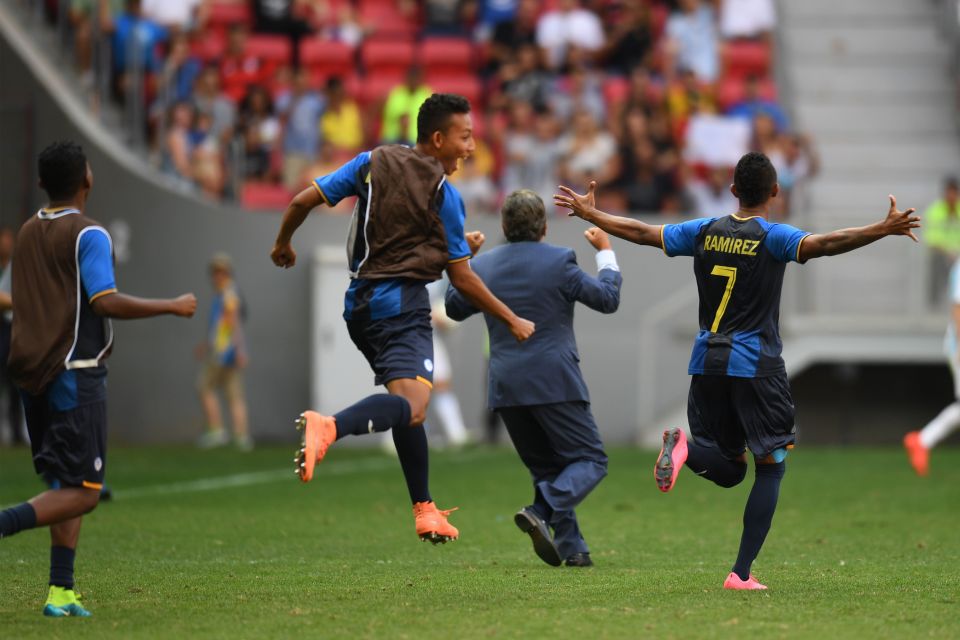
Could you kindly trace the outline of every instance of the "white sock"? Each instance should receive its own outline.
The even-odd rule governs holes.
[[[951,432],[960,427],[960,400],[944,408],[920,433],[920,441],[923,446],[928,449],[932,448],[947,437]]]
[[[468,437],[458,400],[451,391],[435,393],[433,401],[436,410],[446,435],[448,443],[455,446],[465,444]]]

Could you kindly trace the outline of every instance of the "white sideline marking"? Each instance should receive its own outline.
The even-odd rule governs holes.
[[[287,481],[300,483],[293,471],[293,465],[289,468],[237,474],[128,489],[114,491],[116,499],[126,499],[164,495],[201,492]],[[329,463],[318,468],[314,481],[319,480],[326,475],[343,475],[367,471],[381,470],[397,466],[396,460],[391,458],[375,458],[367,460],[336,463]]]

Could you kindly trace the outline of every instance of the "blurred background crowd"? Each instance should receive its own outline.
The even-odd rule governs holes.
[[[472,102],[477,151],[453,178],[470,212],[494,213],[505,194],[521,186],[536,190],[548,202],[558,182],[579,186],[596,179],[603,207],[619,213],[726,214],[737,208],[727,188],[736,159],[750,148],[764,151],[775,162],[783,191],[775,216],[787,218],[796,186],[817,173],[817,155],[808,137],[792,129],[773,74],[775,12],[773,0],[44,0],[48,20],[63,22],[81,83],[92,89],[96,69],[108,69],[105,97],[143,116],[134,122],[157,166],[176,187],[215,199],[231,199],[253,209],[279,209],[313,177],[327,173],[359,151],[381,143],[414,141],[418,106],[432,92],[459,92]],[[349,201],[335,211],[350,212]]]

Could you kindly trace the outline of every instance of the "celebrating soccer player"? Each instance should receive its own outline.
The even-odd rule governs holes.
[[[271,257],[276,266],[293,267],[297,258],[290,239],[312,209],[322,203],[332,207],[345,197],[358,196],[348,243],[351,282],[346,292],[344,316],[352,340],[369,362],[378,385],[385,385],[389,393],[372,395],[330,417],[306,410],[297,422],[303,433],[302,447],[296,459],[301,480],[307,483],[332,442],[347,436],[391,430],[413,505],[417,535],[434,543],[458,538],[458,530],[447,521],[448,512],[436,509],[428,487],[428,451],[424,423],[432,385],[433,363],[430,303],[426,283],[439,279],[445,269],[452,284],[479,309],[502,321],[516,340],[523,341],[532,336],[534,324],[519,317],[492,295],[470,267],[469,260],[483,242],[482,233],[464,234],[465,209],[458,192],[446,179],[474,149],[470,104],[462,96],[435,93],[422,104],[417,117],[417,146],[387,145],[362,153],[331,174],[316,179],[310,187],[297,194],[286,209]]]
[[[74,592],[74,560],[83,516],[93,510],[99,502],[106,468],[106,359],[111,352],[113,335],[109,318],[134,319],[169,314],[191,318],[197,307],[193,293],[166,300],[141,299],[119,293],[115,284],[111,237],[101,225],[84,215],[87,200],[94,178],[81,147],[71,142],[57,142],[42,150],[38,162],[40,185],[49,197],[49,204],[21,226],[12,276],[13,318],[9,371],[21,392],[36,471],[58,486],[23,503],[0,512],[0,538],[34,527],[50,526],[51,541],[49,594],[43,613],[48,616],[90,616]]]
[[[775,168],[764,154],[754,152],[744,155],[737,164],[731,191],[739,201],[739,211],[730,215],[659,226],[598,211],[595,206],[595,182],[584,196],[562,185],[554,203],[586,221],[630,242],[662,248],[667,256],[692,256],[699,295],[699,332],[694,343],[689,368],[692,377],[688,399],[688,422],[694,441],[689,443],[682,429],[670,429],[663,433],[663,446],[654,469],[660,491],[671,491],[682,464],[722,487],[733,487],[743,480],[747,471],[746,449],[755,456],[755,480],[745,508],[739,555],[723,586],[728,589],[767,589],[749,573],[769,530],[775,509],[788,451],[795,443],[794,407],[782,357],[778,323],[780,295],[786,263],[848,252],[890,235],[904,235],[917,240],[912,230],[920,226],[913,208],[899,212],[893,195],[886,218],[868,226],[812,235],[785,224],[770,223],[767,219],[771,199],[779,192]]]

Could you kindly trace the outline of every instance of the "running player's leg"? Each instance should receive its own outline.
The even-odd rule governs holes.
[[[911,464],[918,475],[925,476],[929,471],[929,451],[947,437],[960,426],[960,400],[956,401],[945,408],[919,432],[914,431],[906,434],[903,441]],[[958,373],[958,359],[960,355],[953,353],[948,356],[955,387],[955,398],[960,399],[960,377]]]
[[[467,443],[468,436],[461,409],[458,399],[451,387],[452,372],[448,353],[442,339],[434,332],[433,344],[434,384],[432,401],[444,432],[447,443],[457,448]]]
[[[562,557],[555,544],[548,525],[555,514],[539,488],[540,482],[553,480],[561,472],[563,467],[550,442],[534,415],[531,407],[517,406],[498,409],[509,435],[520,458],[529,471],[534,485],[534,500],[532,504],[524,507],[515,514],[514,521],[519,529],[530,536],[535,553],[541,560],[553,566],[559,566],[562,562]]]
[[[785,473],[785,460],[788,450],[793,447],[796,438],[794,408],[786,374],[763,378],[733,380],[731,399],[735,406],[746,437],[747,444],[756,459],[755,480],[744,511],[741,542],[733,573],[744,583],[752,582],[749,570],[761,549],[769,532],[778,501],[780,485]]]
[[[692,377],[688,398],[688,420],[694,440],[687,443],[687,457],[685,463],[695,474],[726,488],[735,486],[743,480],[747,466],[744,451],[745,438],[730,405],[730,379],[724,376],[702,376],[696,375]]]

